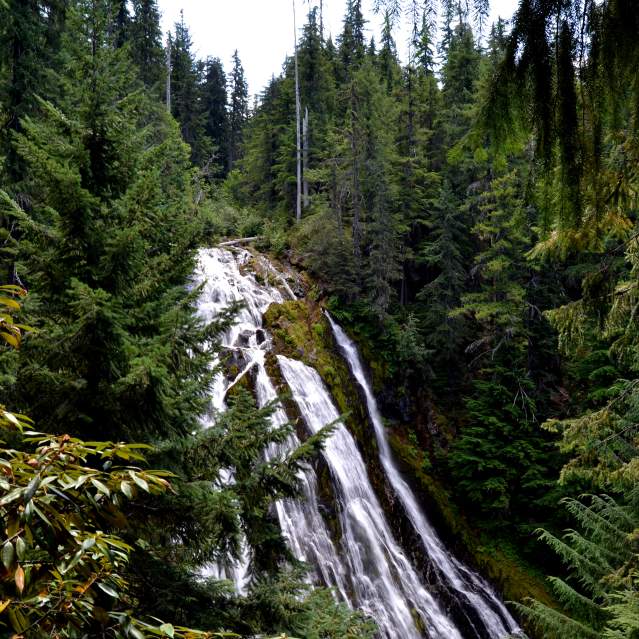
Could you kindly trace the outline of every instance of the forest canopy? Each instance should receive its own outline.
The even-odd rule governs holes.
[[[361,0],[347,0],[339,34],[325,32],[322,2],[297,3],[304,16],[293,54],[252,103],[239,51],[227,70],[218,57],[199,59],[183,16],[164,37],[157,0],[0,0],[0,426],[2,430],[0,632],[27,637],[269,636],[278,633],[318,639],[375,636],[370,618],[337,602],[328,589],[308,586],[308,567],[295,559],[272,512],[279,500],[300,498],[300,470],[317,457],[328,431],[273,459],[263,453],[294,433],[294,425],[271,426],[276,405],[258,406],[251,391],[240,387],[210,429],[202,425],[222,352],[222,337],[241,308],[235,304],[209,324],[196,311],[201,290],[192,284],[198,249],[227,239],[255,238],[259,251],[304,273],[311,299],[349,328],[367,359],[394,449],[410,482],[436,504],[443,526],[475,567],[488,565],[485,554],[507,559],[489,575],[514,606],[529,635],[549,639],[627,638],[639,634],[637,585],[639,353],[637,318],[639,251],[639,12],[633,0],[520,0],[511,21],[488,22],[489,0],[376,0],[379,33],[367,21]],[[238,560],[248,553],[250,584],[243,594],[205,568]],[[411,35],[405,58],[398,54],[399,25]],[[235,482],[222,480],[233,467]]]

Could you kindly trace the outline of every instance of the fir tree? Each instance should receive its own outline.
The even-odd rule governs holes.
[[[343,30],[338,40],[340,68],[340,79],[344,79],[348,78],[352,70],[358,66],[364,58],[365,50],[365,36],[364,32],[365,22],[362,11],[362,4],[361,0],[348,0],[343,25]]]
[[[233,67],[229,76],[229,83],[230,91],[229,104],[228,147],[228,169],[232,169],[236,161],[241,158],[242,152],[243,129],[248,118],[248,86],[237,50],[233,53]]]
[[[392,24],[389,12],[387,11],[384,17],[381,41],[381,47],[378,56],[378,62],[380,69],[381,75],[385,83],[386,91],[391,94],[396,85],[400,75],[400,70],[398,62],[396,45],[392,33]]]
[[[133,16],[130,29],[131,35],[130,39],[131,53],[133,60],[139,68],[140,76],[146,87],[159,91],[161,83],[165,75],[165,56],[162,44],[162,33],[160,23],[160,15],[156,0],[132,0]]]
[[[200,163],[206,155],[206,143],[204,137],[204,126],[202,110],[200,99],[200,79],[199,68],[192,51],[192,43],[190,34],[182,13],[180,21],[175,24],[175,30],[171,46],[171,104],[172,114],[179,123],[184,141],[191,146],[192,158],[196,163]]]
[[[210,174],[215,175],[223,175],[228,163],[226,146],[228,126],[227,99],[226,76],[221,61],[217,58],[210,58],[206,60],[204,72],[204,81],[202,85],[202,107],[204,114],[204,132],[213,145],[213,163],[216,168]]]

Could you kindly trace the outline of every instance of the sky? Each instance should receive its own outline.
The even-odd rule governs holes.
[[[158,0],[162,16],[163,31],[167,32],[179,18],[180,9],[184,9],[184,19],[190,30],[194,46],[194,53],[199,59],[209,56],[220,57],[227,72],[231,69],[231,55],[237,49],[245,71],[251,95],[259,93],[273,75],[278,75],[287,54],[292,53],[294,46],[294,36],[292,12],[293,0]],[[346,0],[324,0],[324,13],[325,31],[335,36],[340,33]],[[491,22],[499,16],[508,19],[514,12],[519,0],[491,0]],[[372,12],[373,0],[364,0],[369,38],[372,34],[379,42],[380,18]],[[298,29],[304,23],[307,4],[306,0],[297,0]],[[396,37],[400,54],[405,50],[406,35],[398,31]]]

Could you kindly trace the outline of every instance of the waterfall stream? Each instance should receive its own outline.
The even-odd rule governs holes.
[[[199,313],[206,321],[212,321],[233,303],[242,302],[233,324],[221,338],[223,350],[241,355],[242,369],[234,380],[228,382],[223,375],[218,375],[214,383],[211,401],[213,412],[207,419],[215,419],[215,411],[225,410],[224,398],[229,389],[243,376],[253,372],[258,403],[262,407],[277,399],[276,392],[265,368],[265,356],[270,347],[270,342],[262,327],[262,316],[270,304],[284,302],[284,296],[276,287],[258,283],[254,273],[241,273],[253,256],[246,250],[231,251],[217,248],[201,250],[195,282],[204,286],[200,299]],[[344,568],[318,507],[317,482],[314,471],[309,467],[300,478],[303,500],[283,500],[277,503],[277,513],[281,528],[296,558],[309,563],[315,571],[318,580],[334,589],[345,602],[349,603]],[[248,555],[230,566],[211,566],[211,575],[234,581],[237,591],[244,592],[248,577]],[[292,434],[286,443],[278,448],[274,446],[266,452],[266,456],[282,455],[298,446],[300,441]],[[282,285],[288,297],[294,297],[292,290],[270,264],[262,257],[259,264]],[[276,427],[289,421],[282,407],[278,407],[271,417]]]
[[[517,630],[517,626],[489,586],[448,552],[429,524],[414,495],[399,473],[391,454],[377,406],[355,346],[331,319],[335,336],[355,378],[362,388],[379,447],[381,463],[388,482],[397,495],[441,580],[480,627],[461,628],[445,603],[437,597],[422,573],[398,542],[370,481],[365,463],[352,436],[343,424],[338,424],[325,444],[322,456],[329,470],[341,537],[335,541],[322,514],[316,473],[310,465],[300,474],[301,498],[281,500],[275,505],[280,525],[294,555],[312,567],[310,581],[331,587],[338,599],[369,614],[378,625],[381,637],[388,639],[502,639]],[[256,262],[267,282],[259,281],[252,267],[253,256],[248,250],[212,248],[200,251],[194,283],[203,285],[198,312],[207,321],[215,320],[231,304],[242,302],[233,324],[221,338],[223,349],[234,358],[239,373],[229,381],[223,373],[216,377],[211,399],[211,413],[203,418],[206,426],[225,408],[225,395],[244,375],[250,374],[259,406],[265,406],[278,398],[265,366],[266,353],[272,348],[270,338],[263,328],[262,318],[269,305],[295,297],[285,278],[261,255]],[[279,367],[309,432],[314,433],[340,416],[328,391],[316,370],[299,361],[278,355]],[[239,592],[245,591],[249,558],[247,551],[234,565],[210,567],[214,576],[233,580]],[[300,445],[297,436],[291,435],[286,443],[265,451],[267,457],[280,456]],[[272,415],[273,425],[282,425],[289,419],[280,404]],[[222,481],[233,482],[232,470]]]
[[[468,602],[491,637],[504,637],[521,631],[515,621],[487,583],[478,575],[458,561],[444,546],[422,510],[415,495],[401,475],[392,454],[379,409],[356,346],[336,322],[327,314],[335,339],[364,395],[370,420],[374,428],[379,451],[380,460],[390,484],[405,510],[407,516],[422,542],[427,555],[436,567],[448,586]]]

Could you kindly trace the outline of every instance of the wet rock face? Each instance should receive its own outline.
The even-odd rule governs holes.
[[[238,337],[238,346],[243,347],[248,347],[250,339],[253,335],[253,331],[245,330],[240,333]]]

